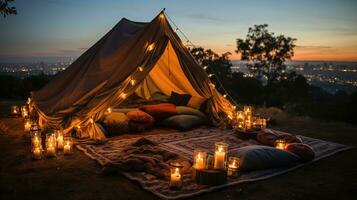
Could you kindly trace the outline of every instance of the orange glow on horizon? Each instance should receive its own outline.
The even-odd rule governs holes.
[[[294,54],[295,54],[292,60],[314,61],[340,61],[353,62],[357,62],[357,51],[354,51],[356,52],[346,50],[344,51],[341,50],[337,52],[332,52],[330,53],[326,52],[320,53],[316,52],[312,52],[308,50],[298,49],[296,49]],[[224,51],[217,51],[217,53],[221,55],[222,54],[226,52],[230,52],[232,53],[229,57],[229,59],[234,60],[240,60],[240,54],[235,53],[234,50],[228,50],[228,49]]]

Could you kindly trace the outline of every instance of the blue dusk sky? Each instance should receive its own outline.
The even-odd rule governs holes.
[[[357,0],[351,0],[257,0],[214,0],[141,0],[137,1],[131,0],[126,1],[122,0],[17,0],[12,4],[18,9],[18,14],[0,18],[0,61],[35,60],[49,58],[76,58],[113,27],[123,17],[136,21],[149,21],[165,7],[168,14],[195,45],[210,48],[220,54],[227,51],[232,52],[231,59],[239,59],[239,55],[234,53],[236,38],[244,38],[247,33],[248,28],[256,24],[269,24],[269,30],[278,34],[283,34],[297,39],[295,60],[334,60],[357,61]]]

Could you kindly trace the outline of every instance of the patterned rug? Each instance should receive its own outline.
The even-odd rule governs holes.
[[[226,142],[229,146],[229,154],[234,155],[240,147],[251,145],[260,144],[255,140],[242,140],[237,138],[236,134],[231,130],[211,128],[201,128],[185,132],[162,133],[151,135],[144,135],[145,138],[155,142],[162,148],[180,155],[188,160],[192,161],[194,149],[206,149],[210,155],[213,155],[214,142]],[[123,175],[132,180],[139,182],[142,187],[163,199],[174,199],[190,197],[245,182],[256,181],[265,179],[288,172],[308,164],[309,163],[303,163],[287,168],[279,168],[249,172],[245,172],[235,179],[228,178],[227,183],[223,185],[215,186],[209,186],[199,185],[191,180],[191,174],[184,174],[183,183],[184,187],[180,190],[170,190],[168,186],[168,181],[159,179],[152,175],[144,172],[122,172]],[[124,138],[120,136],[111,138],[105,145],[80,144],[76,147],[91,158],[97,161],[103,166],[110,163],[115,163],[121,160],[120,152],[127,146],[138,140],[141,136],[130,138]],[[315,152],[315,158],[313,162],[339,152],[353,148],[353,147],[302,136],[297,136],[302,139],[303,143],[310,145]],[[274,131],[280,133],[284,132]]]

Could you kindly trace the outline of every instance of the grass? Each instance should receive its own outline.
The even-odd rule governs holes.
[[[23,133],[21,119],[16,119],[1,117],[0,121],[10,127],[11,131],[0,135],[0,199],[75,199],[158,199],[153,195],[145,191],[137,184],[120,175],[102,176],[100,165],[77,150],[72,156],[68,157],[61,155],[53,159],[46,159],[35,161],[31,160],[29,136]],[[357,187],[357,151],[353,149],[324,159],[283,175],[271,178],[267,180],[242,184],[194,198],[195,199],[270,199],[330,199],[345,198],[350,199],[354,197]],[[293,117],[285,114],[277,118],[277,124],[274,128],[284,131],[350,145],[357,146],[357,126],[341,123],[325,122],[305,117]],[[4,115],[13,101],[0,101],[0,112]]]

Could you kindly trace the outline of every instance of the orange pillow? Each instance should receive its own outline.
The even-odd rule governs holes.
[[[142,111],[138,110],[136,111],[130,111],[126,114],[130,121],[133,121],[138,123],[142,123],[144,124],[149,123],[153,124],[155,122],[154,118],[147,113],[146,113]]]
[[[161,104],[143,106],[139,109],[149,114],[155,118],[156,119],[161,119],[169,117],[177,114],[176,107],[174,104],[170,103],[159,103]]]
[[[315,156],[315,154],[313,150],[309,145],[300,143],[290,143],[285,146],[285,150],[286,150],[295,154],[299,156],[304,162],[308,162],[313,160]]]

